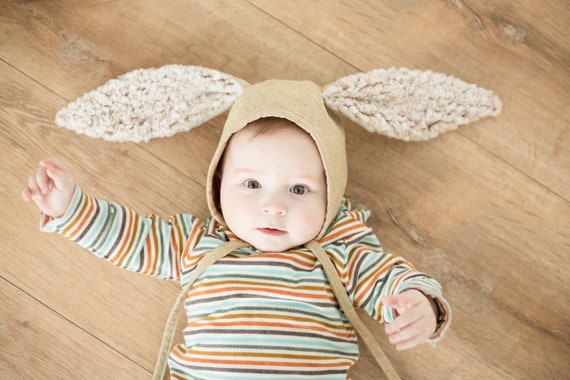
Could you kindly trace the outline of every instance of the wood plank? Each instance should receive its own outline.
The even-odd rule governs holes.
[[[560,264],[569,261],[566,254],[570,245],[570,205],[487,153],[476,144],[462,144],[462,136],[450,134],[428,143],[413,144],[393,143],[382,137],[376,138],[353,125],[349,144],[349,167],[351,178],[347,194],[372,207],[375,214],[370,223],[379,235],[385,250],[399,252],[418,267],[441,281],[454,309],[454,325],[447,339],[506,374],[515,378],[554,378],[567,372],[570,335],[570,304],[551,303],[553,299],[567,299],[570,287],[566,279],[570,277],[570,266]],[[529,348],[539,341],[541,348]],[[501,186],[497,186],[497,178],[502,178]],[[380,156],[377,152],[379,145],[383,148]]]
[[[109,12],[109,4],[95,2],[45,3],[26,5],[27,11],[12,10],[0,16],[0,20],[9,31],[8,35],[23,42],[13,43],[10,38],[5,42],[10,48],[0,52],[0,56],[8,62],[19,62],[18,68],[65,99],[72,100],[86,92],[127,71],[143,67],[155,67],[172,63],[204,66],[224,71],[253,83],[270,78],[305,79],[310,78],[317,82],[326,83],[338,76],[350,74],[352,68],[296,33],[256,9],[238,2],[203,1],[191,3],[150,1],[133,9],[120,3],[113,10],[113,18],[101,24]],[[195,131],[175,136],[176,143],[159,138],[141,146],[198,182],[204,184],[208,165],[217,141],[224,118],[218,117]],[[31,26],[13,21],[29,13],[36,14]],[[65,49],[75,49],[82,48],[80,60]],[[112,65],[107,59],[87,59],[87,57],[103,57],[113,55]],[[180,16],[176,23],[169,23],[172,13]],[[167,26],[166,31],[154,30]],[[52,71],[51,75],[45,75],[46,70]],[[153,38],[140,38],[151,34]]]
[[[352,70],[343,62],[330,60],[330,53],[314,48],[310,55],[305,55],[308,42],[304,38],[243,1],[231,2],[217,1],[176,1],[164,2],[153,0],[139,4],[124,0],[111,4],[90,0],[79,2],[70,1],[27,3],[6,9],[0,16],[0,23],[4,37],[0,51],[0,58],[11,64],[16,64],[20,70],[68,100],[72,100],[86,92],[127,71],[145,67],[155,67],[173,63],[205,66],[256,82],[274,78],[277,72],[284,79],[310,79],[320,83],[327,83],[329,71],[349,74]],[[327,71],[320,65],[323,61],[328,62]],[[26,19],[26,23],[15,21]],[[171,15],[178,15],[174,21]]]
[[[347,131],[350,172],[348,195],[373,209],[372,224],[387,250],[400,252],[422,269],[441,280],[454,308],[455,320],[447,337],[435,350],[426,345],[408,352],[397,352],[388,345],[379,325],[368,321],[403,378],[560,378],[570,371],[568,293],[569,204],[560,188],[568,184],[564,130],[559,129],[567,116],[560,105],[568,99],[563,86],[552,82],[562,74],[567,40],[551,43],[565,10],[552,3],[523,3],[518,10],[503,5],[496,16],[461,2],[401,2],[398,10],[390,3],[352,2],[347,9],[341,2],[288,2],[277,14],[275,2],[207,2],[125,2],[61,2],[25,2],[5,9],[0,17],[0,57],[9,64],[0,64],[0,159],[11,164],[0,166],[0,217],[12,223],[2,229],[0,269],[1,276],[108,345],[99,355],[111,347],[147,369],[152,368],[166,315],[177,292],[177,285],[122,272],[57,237],[37,233],[35,209],[19,201],[19,190],[40,157],[53,154],[63,159],[85,189],[101,197],[113,199],[144,212],[166,215],[183,210],[206,216],[203,184],[209,158],[215,147],[223,116],[187,134],[139,145],[108,143],[79,136],[53,126],[53,115],[64,103],[127,70],[176,62],[214,67],[254,82],[273,77],[314,80],[322,84],[357,70],[397,64],[448,72],[509,95],[501,118],[480,123],[428,143],[407,144],[371,135],[350,124]],[[518,45],[497,35],[497,22],[516,11],[513,21],[528,20],[532,12],[545,19]],[[354,379],[374,379],[374,366],[366,355],[353,371]],[[524,152],[526,140],[536,140],[537,159]],[[551,123],[553,132],[537,130],[540,114]],[[478,16],[485,25],[492,18],[494,26],[479,31]],[[534,73],[541,59],[550,62]],[[540,79],[549,84],[542,96]],[[37,344],[32,336],[25,344]]]
[[[385,352],[390,358],[393,364],[402,378],[417,379],[508,379],[512,378],[499,369],[490,365],[485,361],[478,357],[454,340],[447,339],[437,344],[436,348],[426,345],[422,345],[412,350],[400,352],[396,351],[387,341],[382,327],[364,312],[359,309],[359,314],[374,335]],[[361,357],[359,361],[351,370],[350,374],[352,379],[369,380],[378,380],[378,369],[372,358],[365,348],[361,346]]]
[[[103,375],[107,378],[118,379],[149,378],[150,372],[123,355],[113,350],[103,342],[77,326],[3,279],[0,279],[0,315],[2,330],[0,337],[2,352],[0,356],[0,372],[5,379],[41,378],[60,379],[94,378]]]
[[[552,190],[566,200],[570,200],[570,150],[565,148],[570,145],[570,114],[567,110],[570,98],[570,39],[560,37],[570,35],[570,10],[566,3],[557,1],[538,2],[527,0],[514,5],[499,1],[466,3],[462,1],[384,2],[365,0],[348,2],[323,0],[310,2],[275,0],[253,0],[256,6],[362,71],[394,66],[442,72],[495,91],[504,102],[503,114],[497,119],[486,120],[460,129],[461,133]]]
[[[146,368],[153,368],[168,313],[179,291],[178,284],[153,279],[119,270],[60,237],[43,234],[38,231],[38,211],[32,204],[24,204],[19,195],[28,175],[33,173],[40,157],[58,156],[69,168],[83,188],[102,197],[117,199],[144,212],[156,211],[166,216],[187,206],[206,215],[206,207],[202,187],[170,167],[161,165],[161,161],[133,144],[111,144],[86,138],[50,125],[52,111],[63,102],[40,86],[4,64],[0,64],[0,107],[3,111],[0,115],[0,148],[3,161],[11,165],[2,165],[0,191],[2,195],[1,219],[10,222],[3,224],[0,246],[1,276],[63,316]]]

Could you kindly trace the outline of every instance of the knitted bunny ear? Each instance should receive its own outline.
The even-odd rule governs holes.
[[[499,115],[502,105],[500,99],[490,91],[446,75],[429,71],[415,71],[404,68],[398,69],[393,68],[386,70],[380,69],[344,77],[326,87],[323,92],[324,101],[328,108],[340,112],[368,130],[406,141],[413,140],[426,140],[448,131],[455,129],[460,125],[470,123],[485,117]]]
[[[176,133],[189,130],[224,112],[230,108],[247,84],[228,75],[214,70],[195,66],[169,65],[158,68],[134,70],[108,82],[96,89],[85,94],[59,111],[55,119],[56,124],[82,134],[111,141],[132,142],[148,141],[153,138],[170,136]]]

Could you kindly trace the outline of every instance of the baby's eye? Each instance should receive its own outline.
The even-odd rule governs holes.
[[[301,185],[295,185],[291,188],[290,192],[296,195],[303,195],[307,193],[308,191],[308,190],[305,186]]]
[[[249,189],[257,189],[261,188],[261,187],[258,181],[252,180],[248,180],[244,182],[244,186]]]

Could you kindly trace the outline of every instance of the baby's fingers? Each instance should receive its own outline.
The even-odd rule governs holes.
[[[52,158],[47,158],[40,161],[41,168],[45,170],[47,175],[56,189],[65,191],[71,189],[75,187],[75,182],[73,178],[65,169],[63,165],[59,160]]]
[[[404,350],[414,347],[427,340],[431,335],[434,328],[430,319],[430,315],[423,313],[419,307],[414,307],[394,320],[394,321],[386,326],[386,331],[389,335],[389,341],[396,346],[397,350]]]
[[[21,194],[23,199],[27,202],[31,201],[32,199],[32,193],[31,191],[27,186],[22,192]]]
[[[41,192],[38,185],[36,180],[36,176],[30,176],[28,180],[28,184],[27,188],[23,189],[22,196],[26,201],[30,201],[36,197],[37,197],[41,196]]]
[[[37,186],[38,188],[40,193],[44,195],[48,194],[51,189],[51,181],[47,173],[47,168],[43,167],[40,167],[37,172],[35,177]]]
[[[56,168],[60,170],[65,170],[65,168],[63,164],[58,159],[52,158],[45,158],[39,161],[40,165],[40,166],[47,167],[52,167]]]
[[[406,350],[414,347],[424,342],[427,338],[423,332],[424,331],[408,328],[403,330],[396,334],[390,336],[389,341],[396,346],[396,350]]]
[[[47,167],[47,173],[53,182],[53,183],[58,190],[68,190],[75,187],[75,182],[72,176],[67,172],[63,169],[57,167],[53,167],[49,166],[51,167]]]

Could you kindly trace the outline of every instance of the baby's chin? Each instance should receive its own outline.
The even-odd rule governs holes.
[[[234,228],[233,232],[237,238],[245,242],[253,248],[258,251],[265,253],[283,252],[290,248],[290,244],[284,239],[272,238],[258,231],[248,231],[244,232]]]
[[[252,246],[254,248],[259,251],[266,253],[276,253],[285,252],[293,248],[296,248],[302,246],[302,244],[296,244],[288,242],[278,242],[256,241],[253,239],[249,241],[244,239],[242,239]]]
[[[257,231],[254,233],[250,233],[242,234],[234,232],[238,238],[249,244],[251,246],[258,251],[266,253],[276,253],[285,252],[292,249],[297,249],[303,247],[310,239],[306,241],[303,240],[304,237],[299,237],[295,239],[292,238],[289,233],[281,234],[274,234],[273,237],[271,232],[263,231]],[[244,235],[246,236],[239,236]]]
[[[284,245],[274,244],[270,245],[262,244],[250,244],[257,250],[266,253],[278,253],[285,252],[293,248],[298,247],[300,246],[298,245],[289,245],[291,244]]]

